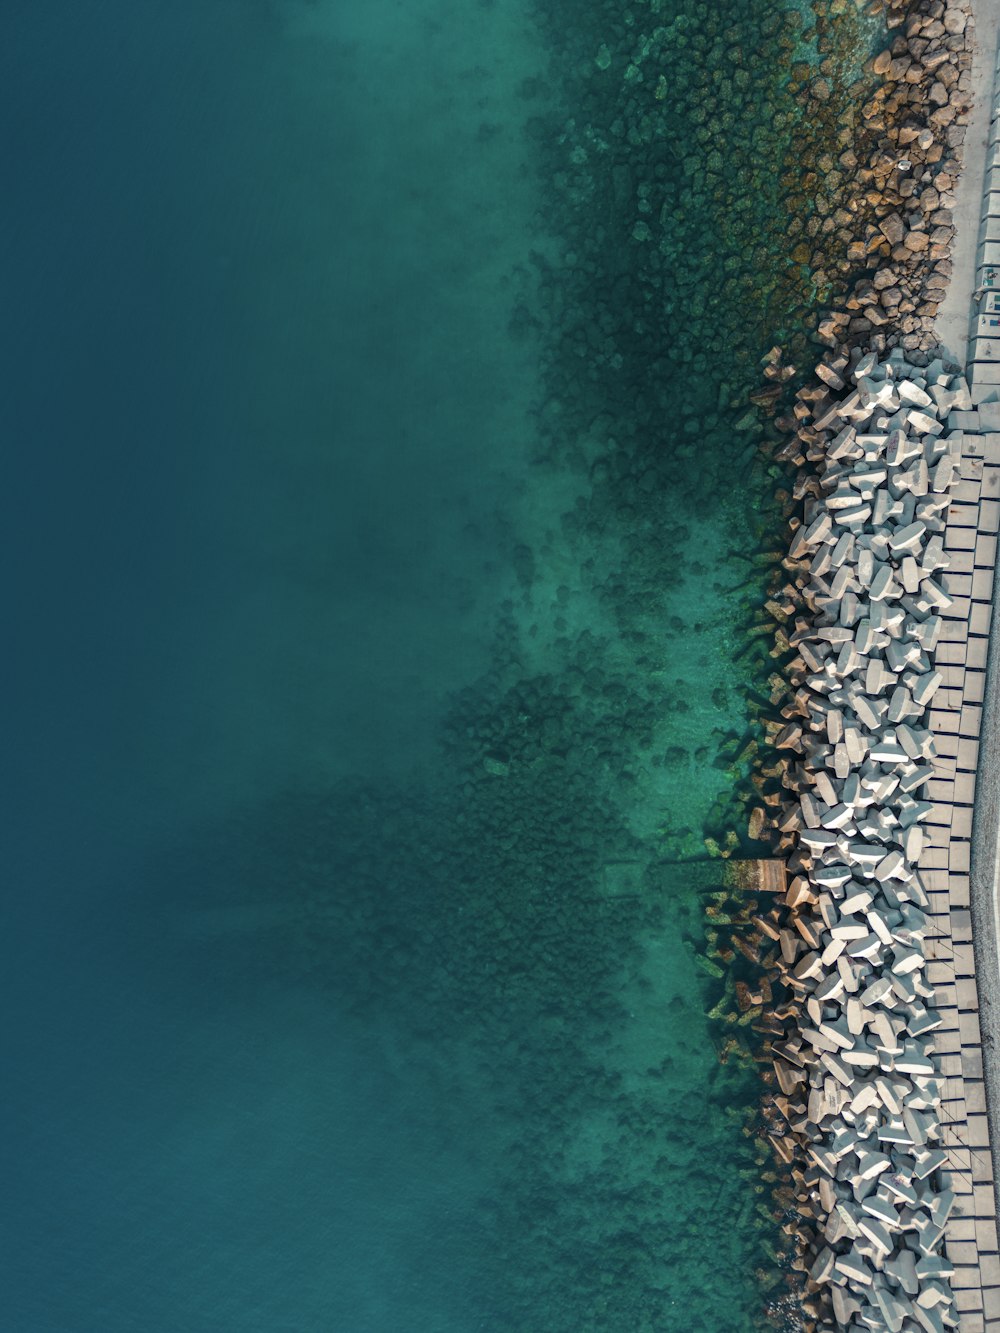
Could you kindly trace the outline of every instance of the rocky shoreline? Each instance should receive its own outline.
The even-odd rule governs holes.
[[[972,98],[973,21],[964,4],[888,2],[883,8],[892,40],[871,62],[883,82],[861,111],[872,149],[864,166],[848,145],[839,163],[855,172],[835,216],[845,248],[842,270],[865,268],[818,323],[816,338],[829,349],[777,424],[785,437],[775,456],[797,473],[786,503],[791,539],[767,605],[777,624],[774,656],[784,665],[770,698],[781,717],[768,724],[769,739],[781,758],[756,779],[775,847],[786,858],[791,883],[770,911],[755,915],[748,942],[763,953],[764,978],[774,1001],[753,1025],[765,1038],[767,1135],[787,1175],[774,1194],[795,1250],[801,1327],[941,1331],[959,1322],[940,1244],[953,1199],[940,1145],[941,1073],[934,1054],[935,996],[925,977],[926,894],[919,868],[935,745],[925,716],[942,679],[933,666],[942,608],[949,604],[943,534],[960,440],[950,439],[949,414],[971,407],[968,384],[937,343],[933,322],[950,280],[955,190]],[[773,402],[793,374],[776,347],[764,362]],[[750,834],[761,831],[759,808]]]
[[[855,149],[849,145],[837,164],[853,174],[835,218],[843,224],[836,234],[845,247],[845,263],[864,266],[864,273],[854,281],[841,306],[829,310],[818,326],[818,338],[829,346],[862,345],[880,354],[896,344],[908,352],[930,353],[935,347],[934,321],[952,275],[951,249],[954,236],[955,185],[962,165],[962,148],[972,103],[972,53],[975,25],[966,3],[887,1],[884,15],[892,40],[872,59],[871,70],[883,81],[861,109],[862,127],[871,134],[867,161],[859,165]]]

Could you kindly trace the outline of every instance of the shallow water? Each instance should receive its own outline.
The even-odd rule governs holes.
[[[767,116],[781,101],[777,36],[748,40],[768,6],[653,3],[569,22],[578,6],[275,0],[51,2],[0,13],[6,164],[4,402],[9,728],[2,1237],[6,1323],[24,1333],[540,1330],[748,1330],[762,1301],[755,1276],[776,1237],[753,1138],[754,1069],[717,1056],[721,1033],[706,1016],[722,989],[698,967],[705,904],[720,879],[704,840],[745,835],[750,707],[772,666],[754,630],[778,518],[760,421],[746,402],[769,344],[799,332],[815,295],[786,257]],[[713,106],[749,108],[739,84],[719,92],[734,41],[746,48],[746,85],[773,98],[727,163],[753,206],[735,211],[699,131]],[[646,60],[674,79],[635,134],[634,74]]]

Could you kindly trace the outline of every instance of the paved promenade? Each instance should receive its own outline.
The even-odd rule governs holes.
[[[1000,114],[997,42],[1000,0],[982,0],[975,6],[979,40],[973,69],[978,103],[965,144],[965,162],[956,211],[955,275],[938,331],[956,361],[965,366],[975,410],[950,414],[950,443],[961,464],[961,482],[949,509],[945,544],[952,562],[944,581],[955,602],[947,609],[936,661],[946,678],[930,717],[938,752],[929,796],[935,803],[930,843],[921,863],[938,932],[927,941],[930,974],[944,1018],[937,1047],[946,1079],[942,1111],[943,1135],[957,1201],[946,1230],[945,1252],[956,1267],[951,1280],[960,1314],[960,1333],[1000,1330],[1000,1255],[997,1232],[1000,1199],[991,1144],[1000,1146],[1000,979],[998,897],[1000,859],[1000,629],[990,640],[1000,509]]]
[[[995,950],[974,949],[974,922],[972,884],[974,810],[978,816],[977,792],[983,711],[986,698],[994,567],[1000,526],[1000,403],[976,411],[953,413],[949,424],[961,431],[949,440],[961,464],[961,480],[949,510],[946,543],[952,562],[945,580],[954,603],[943,612],[944,624],[936,661],[946,680],[930,715],[938,752],[929,794],[935,804],[921,865],[938,933],[927,940],[928,979],[934,983],[944,1022],[938,1033],[937,1050],[946,1079],[942,1112],[944,1142],[957,1201],[946,1230],[946,1253],[956,1268],[951,1280],[961,1317],[961,1333],[1000,1330],[1000,1257],[981,1025],[981,1005],[991,986],[977,983],[977,964],[982,979],[988,954],[995,975]],[[991,921],[986,936],[996,945]],[[988,777],[978,784],[985,791],[992,783]]]

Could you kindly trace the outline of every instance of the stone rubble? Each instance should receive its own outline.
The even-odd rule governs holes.
[[[853,150],[839,161],[850,173],[853,188],[832,215],[839,222],[836,234],[846,246],[846,263],[860,264],[863,270],[839,304],[824,313],[817,334],[829,346],[861,341],[881,352],[897,344],[908,352],[929,353],[938,341],[933,324],[953,271],[954,210],[965,135],[972,104],[972,57],[976,25],[966,0],[874,0],[869,10],[886,18],[888,45],[874,57],[869,68],[882,80],[874,94],[860,106],[860,135],[867,147],[860,162]]]
[[[786,796],[774,814],[792,878],[782,905],[760,922],[779,945],[777,962],[790,1002],[773,1010],[771,1053],[777,1087],[774,1103],[788,1127],[774,1123],[773,1147],[792,1168],[797,1212],[810,1228],[807,1292],[828,1295],[833,1329],[936,1333],[958,1325],[941,1238],[954,1201],[940,1144],[942,1077],[935,1055],[935,994],[925,976],[926,894],[918,867],[931,803],[924,797],[936,748],[925,716],[943,679],[933,664],[943,609],[949,605],[943,535],[962,436],[946,427],[950,411],[971,408],[968,385],[937,360],[920,368],[895,347],[885,360],[858,348],[825,354],[817,385],[798,392],[798,441],[816,470],[797,483],[803,510],[785,562],[801,614],[784,628],[791,653],[788,699],[773,743],[790,757],[781,774]],[[797,1141],[805,1166],[792,1163]]]

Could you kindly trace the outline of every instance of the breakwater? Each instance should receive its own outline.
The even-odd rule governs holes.
[[[937,345],[933,321],[952,271],[954,194],[970,100],[972,21],[963,8],[941,4],[886,6],[888,27],[902,29],[871,65],[885,80],[864,113],[869,124],[887,112],[868,172],[873,213],[850,253],[868,264],[816,328],[828,351],[779,424],[791,435],[777,455],[798,468],[784,594],[771,600],[782,620],[777,649],[787,654],[785,683],[771,698],[782,705],[769,739],[790,758],[780,765],[782,796],[771,795],[777,846],[787,853],[791,882],[773,910],[755,917],[756,939],[774,942],[765,963],[775,1002],[756,1028],[769,1034],[772,1089],[764,1104],[774,1150],[789,1174],[777,1196],[797,1233],[801,1312],[812,1327],[944,1330],[978,1308],[950,1286],[955,1266],[942,1250],[955,1209],[964,1215],[974,1186],[960,1176],[944,1094],[946,1074],[955,1074],[953,994],[932,971],[941,955],[928,860],[936,853],[934,788],[941,775],[935,733],[947,716],[956,602],[948,577],[947,517],[955,486],[964,487],[962,423],[974,400],[958,366]],[[765,362],[765,378],[780,383],[786,371],[774,353]],[[934,660],[944,632],[941,668]]]
[[[928,899],[918,869],[931,802],[924,799],[935,748],[924,718],[944,679],[933,665],[944,609],[951,601],[940,577],[948,563],[942,539],[956,464],[943,426],[951,409],[970,406],[968,387],[938,360],[920,368],[896,350],[883,361],[857,350],[824,358],[821,369],[834,391],[813,403],[817,475],[788,555],[812,615],[791,633],[793,699],[774,745],[795,756],[782,775],[789,795],[778,828],[797,837],[785,907],[763,923],[778,943],[781,980],[796,1009],[789,1031],[772,1044],[778,1106],[809,1164],[799,1180],[798,1211],[816,1224],[808,1255],[811,1282],[829,1291],[836,1323],[904,1329],[906,1318],[933,1330],[952,1306],[940,1244],[954,1197],[939,1173],[945,1162],[940,1141],[941,1072],[934,1058],[934,1033],[941,1023],[924,973]]]

